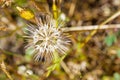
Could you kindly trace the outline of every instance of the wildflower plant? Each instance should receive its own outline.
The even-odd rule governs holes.
[[[37,17],[36,15],[36,19],[37,25],[29,24],[27,28],[26,27],[27,32],[27,36],[26,37],[28,42],[28,46],[27,44],[26,49],[31,48],[33,48],[34,51],[33,51],[35,55],[34,56],[35,61],[45,61],[49,62],[52,61],[53,57],[55,60],[56,51],[59,55],[59,56],[63,55],[69,50],[68,46],[69,48],[70,40],[68,39],[68,35],[67,35],[61,30],[61,26],[62,27],[64,26],[64,22],[63,22],[60,20],[57,21],[52,18],[51,16],[47,15],[41,15],[43,16],[38,15]]]

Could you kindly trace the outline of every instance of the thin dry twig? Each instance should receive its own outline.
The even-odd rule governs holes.
[[[20,29],[22,28],[20,27],[16,28],[16,29],[12,31],[8,34],[1,36],[0,35],[0,39],[3,38],[9,37],[19,30]]]
[[[66,62],[61,61],[61,65],[62,67],[68,75],[69,75],[70,79],[74,79],[74,75],[73,75],[65,63]]]
[[[97,27],[100,25],[93,25],[89,26],[79,26],[68,28],[63,28],[62,30],[65,32],[69,32],[82,31],[95,30],[99,28]],[[120,24],[111,24],[107,25],[102,25],[99,29],[107,29],[120,28]]]

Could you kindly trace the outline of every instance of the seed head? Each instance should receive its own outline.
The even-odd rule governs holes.
[[[70,41],[67,36],[67,35],[64,34],[60,29],[63,25],[62,21],[61,24],[59,20],[58,23],[53,19],[49,16],[48,15],[46,16],[38,17],[36,18],[37,26],[36,25],[32,25],[32,24],[28,26],[27,31],[29,32],[27,33],[28,35],[26,36],[28,39],[27,38],[28,44],[26,47],[27,48],[31,48],[31,46],[34,50],[35,55],[34,57],[35,61],[49,61],[53,59],[55,53],[54,53],[55,51],[59,53],[61,55],[65,54],[66,52],[66,50],[67,52],[69,48],[68,47],[70,43],[69,43]],[[56,27],[57,25],[58,27],[58,28]]]

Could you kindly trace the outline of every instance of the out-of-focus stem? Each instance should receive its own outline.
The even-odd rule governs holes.
[[[14,80],[13,79],[9,73],[6,69],[6,67],[4,63],[4,61],[2,61],[1,66],[2,71],[5,73],[10,80]]]

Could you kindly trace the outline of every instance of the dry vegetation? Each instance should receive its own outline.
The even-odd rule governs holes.
[[[5,0],[0,0],[0,58],[1,69],[0,72],[0,80],[54,80],[120,80],[120,25],[120,0]],[[69,33],[71,42],[70,49],[66,56],[61,60],[60,61],[54,69],[50,71],[50,75],[46,78],[46,73],[48,72],[47,67],[50,66],[56,66],[53,63],[48,65],[44,62],[35,62],[33,59],[32,49],[25,50],[24,46],[28,44],[27,43],[26,39],[22,36],[25,36],[24,31],[27,26],[27,23],[33,23],[37,24],[34,17],[36,13],[45,14],[50,14],[56,18],[56,13],[54,12],[53,3],[55,1],[55,5],[55,10],[59,13],[60,19],[64,20],[65,26],[61,29],[65,30],[65,33]]]

